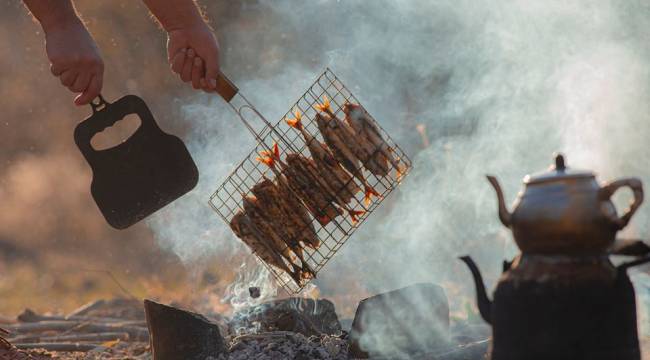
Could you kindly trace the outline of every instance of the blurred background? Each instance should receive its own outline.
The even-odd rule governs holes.
[[[650,134],[650,5],[644,0],[513,1],[427,0],[334,1],[246,0],[238,1],[201,2],[221,42],[223,70],[267,117],[276,122],[325,68],[330,67],[411,157],[415,170],[322,271],[307,295],[332,298],[342,316],[352,316],[358,301],[368,295],[427,280],[443,285],[458,317],[473,311],[473,290],[468,271],[455,258],[468,253],[477,259],[490,286],[497,279],[502,260],[517,254],[509,233],[498,222],[495,197],[483,174],[498,174],[510,203],[514,199],[524,175],[548,167],[554,151],[565,151],[569,166],[597,171],[601,180],[637,175],[650,185],[650,149],[645,145]],[[75,124],[90,115],[90,107],[74,107],[73,97],[49,72],[42,31],[17,0],[3,1],[0,17],[0,222],[0,314],[11,315],[27,307],[40,311],[66,311],[95,298],[115,296],[149,297],[186,303],[198,308],[223,311],[250,304],[248,286],[262,286],[264,300],[283,293],[269,284],[269,276],[209,207],[206,200],[239,161],[253,148],[254,140],[219,98],[195,92],[173,76],[166,61],[165,36],[139,1],[76,1],[77,7],[101,49],[106,66],[103,96],[110,101],[129,93],[143,97],[163,129],[185,139],[202,175],[198,188],[144,222],[124,231],[113,230],[104,222],[89,193],[91,172],[71,138]],[[624,235],[647,238],[650,231],[650,206],[644,205]],[[635,275],[639,296],[648,298],[648,278],[642,270]],[[630,199],[629,193],[615,197],[620,209]],[[124,128],[111,135],[117,141],[127,133]]]
[[[0,61],[0,102],[3,108],[0,131],[0,297],[0,314],[13,314],[25,307],[33,307],[42,311],[68,310],[96,297],[128,296],[115,281],[136,296],[171,294],[180,287],[185,291],[188,273],[176,255],[158,246],[150,229],[144,222],[124,231],[113,230],[103,219],[90,195],[89,187],[92,174],[73,141],[72,135],[75,124],[92,114],[90,107],[75,107],[72,101],[73,97],[50,73],[44,47],[44,35],[38,23],[33,20],[20,1],[3,1],[1,12],[0,47],[2,54]],[[180,113],[179,105],[197,94],[174,77],[166,62],[166,35],[154,22],[141,1],[124,1],[105,3],[90,1],[76,1],[77,7],[100,48],[106,65],[103,95],[111,101],[131,92],[144,98],[165,130],[183,136],[191,125]],[[229,1],[222,6],[215,4],[210,12],[224,14],[239,7],[228,8]],[[130,128],[123,127],[113,134],[113,141],[122,139]]]

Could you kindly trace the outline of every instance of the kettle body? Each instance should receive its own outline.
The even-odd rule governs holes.
[[[520,255],[500,277],[491,300],[487,297],[480,273],[470,257],[460,258],[470,267],[476,284],[479,309],[483,318],[492,325],[493,333],[490,351],[491,360],[551,359],[592,360],[641,360],[638,336],[635,291],[626,271],[627,266],[614,267],[606,256],[580,258],[537,255]],[[557,271],[548,272],[551,268]]]
[[[614,242],[617,232],[626,226],[633,215],[643,201],[643,190],[641,180],[634,178],[620,179],[601,186],[591,172],[572,171],[565,167],[563,155],[557,155],[555,166],[548,172],[533,176],[528,176],[524,179],[525,187],[519,194],[514,204],[512,213],[506,208],[504,195],[496,178],[492,176],[487,176],[496,191],[499,204],[499,217],[503,224],[512,230],[515,241],[522,252],[529,254],[579,254],[584,255],[604,253]],[[610,198],[621,187],[628,187],[633,191],[634,201],[621,217],[618,217],[616,209]]]

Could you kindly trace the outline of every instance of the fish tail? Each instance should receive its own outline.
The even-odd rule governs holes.
[[[318,222],[324,225],[328,224],[331,220],[331,218],[327,215],[322,215],[317,217]]]
[[[351,218],[353,224],[358,222],[358,216],[364,214],[365,212],[365,211],[350,209],[348,210],[347,211]]]
[[[295,111],[294,114],[295,117],[291,119],[287,119],[286,121],[289,126],[297,129],[300,130],[303,128],[301,120],[302,120],[302,115],[299,111]]]
[[[367,207],[371,202],[372,196],[374,196],[378,198],[381,198],[381,196],[373,187],[368,184],[365,184],[365,192],[364,201]]]
[[[271,168],[273,168],[275,165],[275,159],[274,161],[273,157],[267,156],[264,154],[266,152],[264,152],[260,153],[261,156],[256,158],[257,161],[263,163]]]
[[[398,182],[401,181],[403,177],[406,170],[406,168],[404,165],[403,167],[397,166],[396,171],[396,179]]]
[[[280,155],[279,148],[277,142],[274,142],[273,147],[273,155],[276,160],[278,160],[280,159]]]
[[[316,278],[316,274],[306,262],[303,262],[301,270],[302,270],[302,273],[301,274],[303,279],[312,279]]]
[[[303,276],[300,272],[300,271],[295,269],[292,271],[288,271],[288,273],[295,283],[299,285],[302,284]]]
[[[327,96],[325,96],[327,95],[323,96],[323,102],[321,103],[316,104],[314,107],[316,110],[325,112],[329,114],[332,114],[332,111],[330,102]]]

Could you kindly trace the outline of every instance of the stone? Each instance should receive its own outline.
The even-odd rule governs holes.
[[[150,344],[154,360],[204,360],[209,357],[217,358],[228,351],[218,325],[210,321],[201,315],[151,301],[145,299],[144,306],[150,337]]]
[[[413,353],[430,352],[435,349],[442,349],[450,346],[449,337],[449,303],[443,288],[431,283],[420,283],[403,288],[370,297],[361,301],[358,306],[349,336],[351,354],[357,358],[367,358],[377,356],[399,358]]]

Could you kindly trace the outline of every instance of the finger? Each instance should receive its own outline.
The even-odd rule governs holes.
[[[69,88],[72,91],[77,93],[82,92],[88,88],[90,81],[91,78],[93,74],[89,71],[85,71],[80,73],[79,74],[74,82]]]
[[[214,44],[216,45],[214,51],[209,54],[209,55],[205,57],[206,69],[206,77],[208,82],[210,86],[214,89],[216,88],[216,80],[218,76],[220,70],[219,57],[219,51],[218,44]]]
[[[177,74],[181,74],[185,62],[187,49],[183,48],[182,50],[176,53],[173,57],[170,62],[171,66],[173,72]]]
[[[194,50],[190,48],[190,49],[187,50],[187,54],[185,62],[181,73],[181,77],[182,81],[187,82],[191,81],[191,74],[193,66],[194,57],[195,55]]]
[[[187,43],[184,41],[171,41],[171,39],[168,33],[167,44],[167,51],[168,59],[170,62],[177,53],[182,51],[186,51],[187,49]]]
[[[208,93],[214,93],[215,91],[208,83],[206,79],[207,78],[201,78],[200,81],[200,86],[202,90]]]
[[[63,72],[60,76],[60,81],[63,86],[68,87],[72,86],[76,80],[79,73],[77,70],[68,70]]]
[[[200,57],[195,57],[194,60],[194,65],[192,71],[191,77],[192,81],[192,85],[194,89],[199,89],[201,88],[200,81],[204,76],[204,71],[203,62]]]
[[[75,104],[79,106],[88,104],[100,94],[102,86],[103,80],[103,74],[97,74],[92,77],[88,86],[84,91],[75,98]]]
[[[66,67],[62,65],[58,64],[51,64],[50,67],[51,72],[53,75],[58,77],[59,76],[66,70]]]

